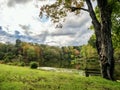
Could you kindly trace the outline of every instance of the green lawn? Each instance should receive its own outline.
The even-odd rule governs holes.
[[[114,82],[103,79],[99,77],[83,77],[76,74],[61,72],[59,72],[43,71],[39,70],[31,69],[27,67],[22,67],[12,66],[0,64],[0,90],[120,90],[120,82]]]

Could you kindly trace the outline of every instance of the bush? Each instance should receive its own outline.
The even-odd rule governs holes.
[[[34,61],[35,62],[31,62],[30,64],[30,68],[35,69],[38,67],[38,63]]]
[[[24,62],[20,62],[19,65],[20,66],[25,66],[25,63]]]

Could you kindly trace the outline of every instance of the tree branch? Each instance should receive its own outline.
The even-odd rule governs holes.
[[[70,7],[72,12],[76,11],[77,10],[83,10],[89,12],[89,10],[84,8],[72,7]]]
[[[96,40],[96,45],[98,54],[100,55],[101,47],[101,33],[100,35],[101,31],[101,25],[97,18],[93,9],[92,4],[90,0],[85,0],[88,7],[89,13],[92,20],[92,24],[93,24],[95,30]]]
[[[88,8],[89,13],[92,20],[93,21],[100,25],[100,24],[96,16],[94,11],[90,0],[86,0],[86,1]]]

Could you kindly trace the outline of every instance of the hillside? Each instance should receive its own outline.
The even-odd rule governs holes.
[[[72,74],[60,72],[54,72],[39,70],[31,69],[27,67],[22,67],[12,66],[1,64],[0,65],[0,90],[120,90],[120,82],[114,82],[106,80],[100,77],[83,77],[76,74]]]

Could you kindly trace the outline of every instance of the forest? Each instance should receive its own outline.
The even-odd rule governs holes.
[[[24,63],[26,65],[30,65],[28,64],[32,61],[35,61],[39,63],[39,66],[43,66],[56,67],[67,67],[65,68],[71,67],[71,61],[75,59],[76,58],[82,57],[80,56],[80,52],[81,46],[69,46],[65,47],[51,46],[42,44],[38,44],[23,42],[21,40],[17,39],[16,42],[16,44],[12,44],[8,43],[4,44],[0,43],[0,58],[1,62],[7,63],[10,64],[10,63],[13,64],[20,64]]]

